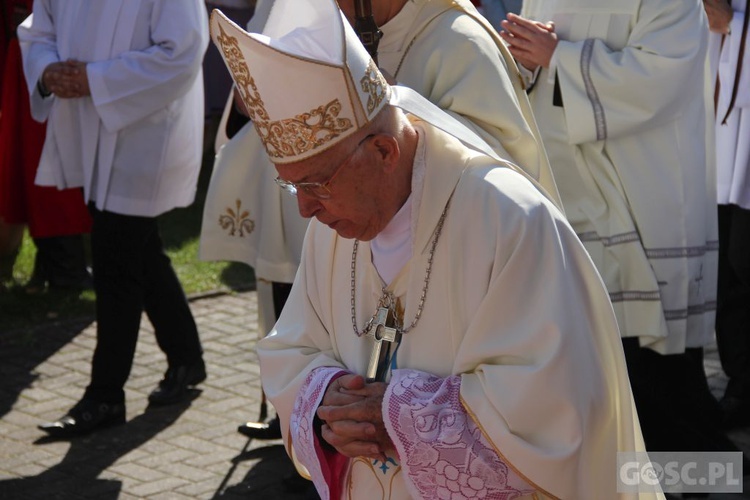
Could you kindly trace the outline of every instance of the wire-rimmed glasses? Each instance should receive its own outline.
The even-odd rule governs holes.
[[[306,195],[318,199],[330,199],[332,194],[329,186],[344,166],[348,164],[354,155],[366,141],[376,134],[369,134],[360,141],[354,149],[341,163],[327,181],[323,182],[302,182],[296,183],[277,177],[275,179],[276,184],[286,192],[295,197],[300,191]]]

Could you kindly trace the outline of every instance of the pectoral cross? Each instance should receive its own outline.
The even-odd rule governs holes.
[[[366,382],[383,381],[388,369],[389,353],[391,346],[387,344],[383,351],[383,341],[392,344],[397,341],[400,335],[398,328],[392,326],[394,323],[392,311],[386,307],[380,307],[378,311],[373,324],[367,335],[372,341],[372,347],[366,377]]]

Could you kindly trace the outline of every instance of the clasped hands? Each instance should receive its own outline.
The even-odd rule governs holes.
[[[90,89],[86,69],[86,63],[70,59],[70,60],[52,63],[47,66],[42,74],[41,81],[45,89],[60,98],[76,98],[90,95]]]
[[[554,22],[544,23],[524,18],[515,14],[509,13],[506,20],[501,21],[502,30],[499,35],[508,43],[509,50],[516,60],[530,71],[534,71],[540,66],[545,68],[549,67],[552,56],[557,46],[558,38],[555,33]]]
[[[388,384],[381,382],[367,383],[361,375],[347,374],[336,379],[329,384],[322,401],[317,410],[317,415],[323,422],[321,433],[324,440],[343,455],[353,458],[361,456],[385,461],[387,451],[395,455],[395,448],[383,424],[382,413],[383,397]]]

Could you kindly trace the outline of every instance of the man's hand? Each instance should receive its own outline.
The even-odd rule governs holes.
[[[706,12],[710,31],[725,35],[729,33],[731,21],[733,17],[733,10],[730,4],[725,0],[703,0],[704,8]]]
[[[385,461],[385,452],[395,452],[393,444],[385,429],[382,418],[382,403],[387,384],[381,382],[367,383],[361,375],[345,375],[333,381],[329,386],[317,411],[318,417],[325,422],[322,427],[322,437],[340,453],[351,458],[362,456]]]
[[[86,71],[86,63],[69,59],[68,61],[52,63],[45,68],[41,78],[43,86],[50,92],[61,98],[76,98],[90,95],[90,91],[88,79]]]
[[[501,25],[503,29],[500,33],[501,37],[508,43],[510,52],[518,62],[531,71],[540,66],[547,68],[558,43],[558,38],[554,31],[554,26],[552,22],[546,24],[524,18],[515,14],[509,13],[506,20],[501,21]]]

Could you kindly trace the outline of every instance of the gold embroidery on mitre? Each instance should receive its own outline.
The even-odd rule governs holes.
[[[317,148],[331,141],[354,126],[349,118],[337,118],[343,106],[337,98],[330,102],[293,118],[270,122],[255,123],[256,128],[263,141],[270,157],[282,158],[286,156],[296,156]]]
[[[335,99],[308,112],[286,119],[271,121],[240,49],[237,38],[227,35],[220,24],[220,34],[217,38],[228,66],[252,121],[267,152],[271,158],[293,157],[307,152],[331,141],[353,126],[351,120],[346,118],[337,118],[342,108],[340,101]]]
[[[219,225],[225,230],[229,230],[229,236],[235,236],[237,232],[239,232],[238,237],[244,237],[245,233],[249,235],[254,230],[255,224],[254,220],[250,218],[250,210],[241,210],[241,202],[238,198],[236,201],[236,211],[228,206],[225,210],[225,214],[220,215],[219,220]]]
[[[367,108],[368,114],[373,112],[380,104],[384,100],[386,96],[387,83],[375,64],[371,59],[366,70],[365,75],[361,78],[360,83],[363,92],[368,93]]]
[[[237,38],[226,34],[220,23],[219,25],[220,34],[217,38],[222,50],[227,65],[234,79],[241,97],[249,113],[250,117],[253,121],[269,121],[270,119],[265,109],[264,104],[258,92],[257,87],[241,52]]]

